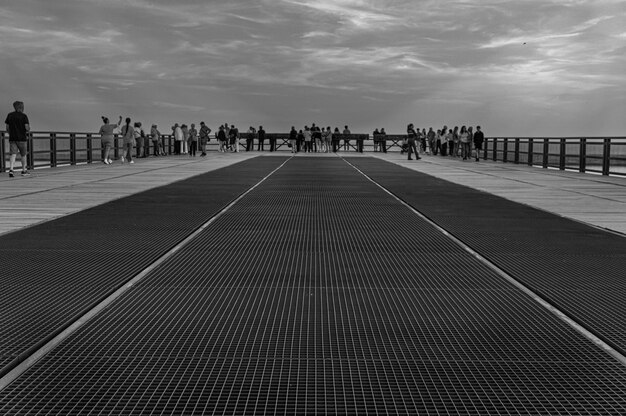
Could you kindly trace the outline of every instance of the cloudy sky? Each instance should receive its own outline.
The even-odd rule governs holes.
[[[334,127],[349,124],[353,132],[369,132],[378,126],[400,134],[410,121],[421,127],[481,124],[487,135],[529,136],[626,135],[626,1],[620,0],[227,0],[0,0],[0,93],[7,113],[15,99],[23,99],[34,130],[98,131],[101,115],[129,116],[146,124],[157,123],[165,130],[175,122],[206,122],[212,127],[228,121],[242,127],[264,125],[267,131],[278,132],[313,122]]]

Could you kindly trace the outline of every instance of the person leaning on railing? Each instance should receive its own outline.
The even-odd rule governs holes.
[[[113,124],[109,123],[108,117],[102,116],[102,120],[104,124],[100,127],[99,133],[101,136],[101,141],[103,149],[103,164],[111,164],[110,152],[114,142],[114,131],[119,128],[122,122],[122,116],[119,116],[118,124]]]

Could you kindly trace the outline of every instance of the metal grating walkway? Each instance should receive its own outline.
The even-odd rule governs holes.
[[[258,158],[186,180],[117,200],[58,219],[0,237],[0,263],[2,267],[0,302],[0,376],[7,372],[45,340],[92,307],[191,233],[230,202],[280,165],[287,158]]]
[[[321,414],[626,414],[626,368],[551,314],[341,160],[296,157],[222,215],[191,242],[0,393],[0,414]]]
[[[376,181],[461,240],[600,337],[614,348],[626,356],[626,244],[626,237],[607,232],[559,216],[466,187],[461,186],[375,159],[361,159],[353,158],[349,161]]]

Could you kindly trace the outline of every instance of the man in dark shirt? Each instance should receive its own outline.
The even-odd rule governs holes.
[[[481,151],[482,151],[484,138],[484,134],[482,131],[480,126],[477,126],[477,130],[473,137],[474,146],[475,150],[475,161],[479,161],[480,150]]]
[[[259,126],[259,128],[257,132],[258,138],[258,143],[257,150],[260,151],[264,151],[265,131],[263,128],[263,126]],[[272,150],[271,147],[270,150]]]
[[[29,120],[26,114],[24,114],[24,103],[20,101],[13,102],[13,106],[15,111],[7,115],[5,122],[7,131],[9,135],[10,153],[10,165],[9,176],[14,178],[14,173],[13,169],[18,151],[21,157],[22,171],[21,173],[23,177],[29,175],[27,168],[27,161],[26,157],[27,153],[27,134],[30,130]]]

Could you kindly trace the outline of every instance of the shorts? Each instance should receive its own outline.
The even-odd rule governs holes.
[[[27,141],[11,141],[9,142],[10,146],[10,154],[12,155],[16,155],[19,153],[24,158],[27,154]]]
[[[474,146],[476,150],[482,150],[483,148],[483,143],[481,142],[474,142]]]

